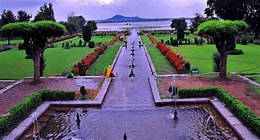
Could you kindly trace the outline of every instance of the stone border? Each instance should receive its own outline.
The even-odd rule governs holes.
[[[105,96],[112,81],[112,78],[106,78],[95,100],[90,100],[82,101],[84,100],[76,101],[47,101],[43,103],[32,113],[23,121],[14,129],[6,136],[2,139],[5,140],[15,140],[19,138],[29,127],[33,124],[32,117],[34,114],[37,114],[37,119],[39,119],[39,117],[45,113],[50,106],[61,106],[68,105],[74,107],[84,107],[82,106],[89,107],[101,107],[102,104],[104,100]]]
[[[157,87],[157,84],[155,78],[151,76],[148,79],[152,93],[154,101],[156,106],[163,106],[170,105],[174,103],[184,104],[197,103],[210,103],[225,120],[231,127],[240,137],[242,139],[249,140],[259,140],[259,138],[250,131],[233,115],[225,106],[221,101],[217,99],[211,100],[208,98],[192,98],[174,99],[161,99],[159,95],[159,91]]]
[[[21,80],[16,82],[15,81],[17,80],[1,80],[1,82],[15,82],[13,83],[7,86],[0,90],[0,94],[1,94],[7,91],[13,87],[14,86],[18,84],[19,84],[25,80]]]

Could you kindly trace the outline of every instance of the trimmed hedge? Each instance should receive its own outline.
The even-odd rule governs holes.
[[[215,87],[208,87],[204,88],[199,88],[183,89],[179,90],[178,96],[181,98],[189,98],[204,97],[211,97],[216,95],[218,91],[216,90],[219,88]]]
[[[15,106],[9,110],[10,114],[9,116],[4,117],[0,117],[0,138],[2,137],[8,132],[15,128],[17,125],[19,123],[30,115],[33,111],[34,110],[45,101],[50,101],[69,100],[73,100],[74,98],[74,91],[65,91],[47,90],[41,90],[43,91],[36,92],[31,95],[23,100],[23,101]]]
[[[255,134],[259,137],[260,137],[260,116],[255,115],[252,111],[248,109],[245,105],[235,98],[232,95],[220,88],[214,87],[207,87],[205,88],[200,88],[188,89],[184,89],[180,90],[178,94],[180,98],[185,98],[204,97],[210,97],[215,96],[224,103],[227,108],[238,118],[241,122]]]

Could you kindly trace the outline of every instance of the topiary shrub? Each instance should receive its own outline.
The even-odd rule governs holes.
[[[85,96],[87,91],[86,92],[85,86],[81,86],[80,89],[80,93],[83,95],[81,96]]]
[[[184,65],[184,73],[186,73],[190,72],[191,68],[190,66],[190,62],[185,62]]]
[[[241,42],[242,45],[247,45],[247,39],[242,39]]]
[[[94,41],[90,41],[88,44],[89,49],[90,48],[94,48],[95,46],[95,42]]]
[[[178,46],[179,45],[178,40],[177,41],[176,39],[172,41],[172,45],[174,46]]]

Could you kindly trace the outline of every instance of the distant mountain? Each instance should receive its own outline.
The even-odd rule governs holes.
[[[121,15],[116,15],[114,16],[105,20],[110,21],[135,21],[146,20],[144,18],[136,17],[138,16],[132,17],[128,17]]]
[[[154,19],[146,18],[141,18],[137,16],[131,17],[129,17],[121,15],[116,15],[112,17],[104,20],[99,20],[96,22],[104,22],[102,23],[109,22],[134,22],[149,21],[156,21],[167,20],[171,20],[171,18],[152,18]]]

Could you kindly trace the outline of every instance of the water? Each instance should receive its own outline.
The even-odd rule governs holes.
[[[54,116],[50,119],[45,127],[41,131],[41,138],[48,139],[80,139],[78,138],[87,139],[111,139],[115,140],[119,139],[123,139],[124,133],[126,134],[128,139],[138,140],[139,139],[172,139],[179,140],[202,139],[207,140],[212,139],[212,134],[207,131],[212,131],[216,132],[214,136],[215,139],[225,139],[220,130],[216,127],[208,127],[205,130],[205,122],[209,122],[207,120],[209,115],[205,109],[201,108],[177,108],[178,115],[178,119],[174,120],[171,116],[173,114],[173,110],[167,108],[151,109],[137,110],[139,109],[127,109],[125,108],[121,110],[107,109],[97,109],[91,108],[85,112],[81,112],[81,117],[80,130],[76,125],[75,119],[72,119],[78,111],[73,111],[65,112],[61,111],[55,112]]]
[[[155,30],[166,30],[173,29],[170,27],[171,21],[169,20],[165,20],[167,21],[159,21],[141,22],[125,22],[107,23],[97,23],[97,27],[98,27],[97,31],[119,31],[127,29],[134,29],[132,28],[138,29]]]

